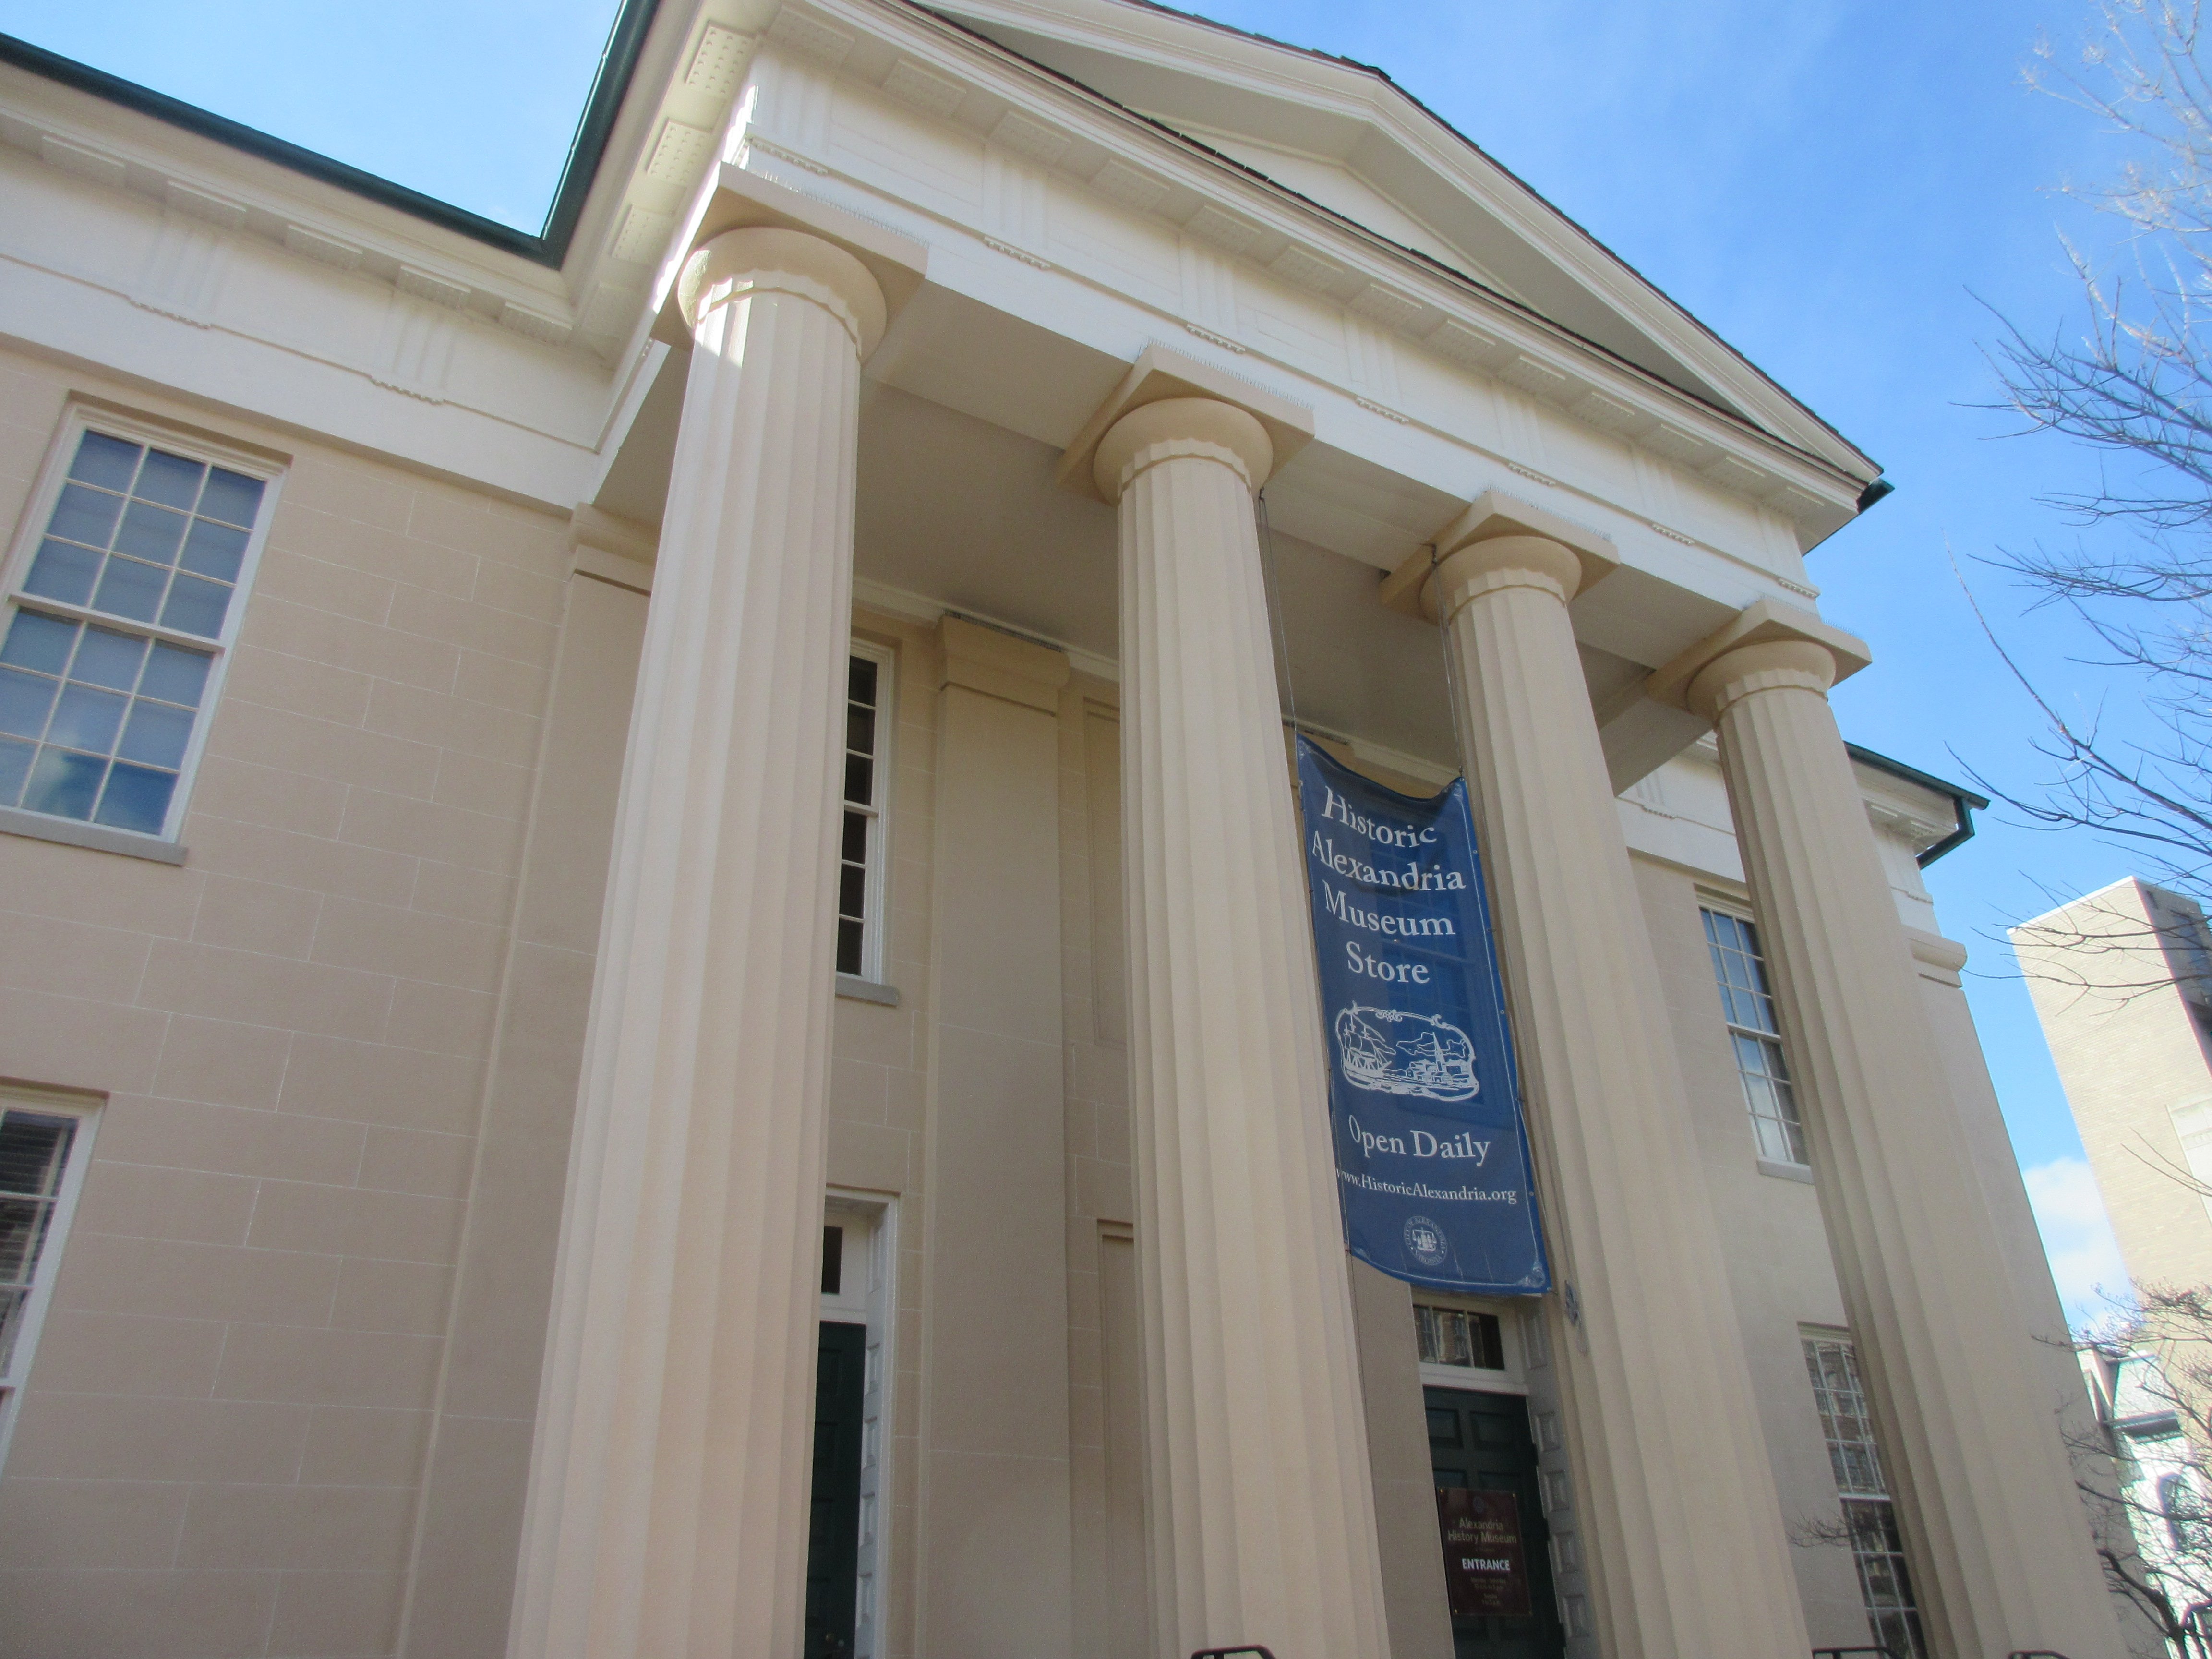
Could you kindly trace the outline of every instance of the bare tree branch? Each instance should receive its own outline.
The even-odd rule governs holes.
[[[2112,179],[2063,191],[2120,226],[2119,252],[2108,270],[2075,242],[2064,243],[2083,301],[2079,332],[2033,333],[2004,318],[1988,353],[2023,429],[2066,435],[2101,457],[2096,488],[2045,498],[2083,534],[2072,543],[1996,554],[1990,562],[2021,581],[2035,604],[2070,610],[2096,647],[2095,665],[2123,672],[2142,696],[2117,731],[2107,731],[2101,709],[2069,714],[2039,689],[1976,605],[1977,620],[2043,718],[2045,735],[2033,745],[2049,774],[2033,787],[2007,787],[1976,770],[1974,781],[2027,827],[2089,831],[2130,851],[2155,881],[2198,897],[2212,896],[2212,77],[2202,58],[2201,0],[2099,0],[2094,35],[2075,67],[2063,68],[2046,41],[2028,82],[2092,114],[2130,153]]]

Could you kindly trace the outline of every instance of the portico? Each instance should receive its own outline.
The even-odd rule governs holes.
[[[248,617],[209,736],[189,848],[11,808],[0,849],[23,891],[74,893],[85,860],[149,860],[143,955],[194,950],[149,1060],[44,1026],[1,1029],[40,1124],[105,1122],[70,1270],[0,1498],[0,1519],[58,1553],[143,1547],[201,1652],[342,1627],[396,1659],[1155,1659],[1257,1643],[1289,1659],[1785,1659],[1879,1636],[1905,1659],[2121,1651],[2044,1394],[2056,1307],[1917,860],[1960,840],[1960,799],[1844,749],[1825,697],[1869,652],[1821,618],[1807,558],[1874,497],[1879,467],[1475,148],[1371,72],[1120,0],[662,0],[565,261],[556,270],[207,143],[185,155],[70,89],[24,88],[0,246],[54,320],[6,366],[59,412],[6,601],[48,628],[92,624],[27,577],[84,438],[252,477],[283,508]],[[1411,1286],[1346,1255],[1289,737],[1402,797],[1470,783],[1553,1288],[1519,1297]],[[209,1312],[144,1314],[145,1239],[178,1191],[252,1189]],[[126,1317],[149,1383],[250,1418],[191,1471],[82,1356]],[[1310,867],[1416,895],[1460,879],[1422,842],[1344,805]],[[116,1595],[74,1565],[25,1567],[26,1651],[88,1652]],[[1421,985],[1407,918],[1329,895],[1363,980]],[[1474,1131],[1409,1142],[1407,1155],[1480,1169],[1494,1146]],[[253,1062],[169,1051],[221,1022]],[[1849,1514],[1846,1543],[1793,1550],[1797,1522]],[[127,934],[106,888],[65,921]],[[238,1599],[281,1581],[295,1623]],[[102,1033],[155,1018],[118,993]],[[275,892],[228,913],[224,881]]]
[[[1383,1654],[1392,1644],[1364,1389],[1322,1124],[1322,1045],[1280,732],[1304,678],[1305,720],[1456,757],[1476,787],[1561,1290],[1540,1316],[1556,1366],[1565,1484],[1583,1540],[1560,1567],[1604,1652],[1780,1654],[1808,1646],[1784,1522],[1614,796],[1711,722],[1720,704],[1671,688],[1737,608],[1799,593],[1802,565],[1767,543],[1759,561],[1652,531],[1631,508],[1457,439],[1442,412],[1418,423],[1359,392],[1197,339],[1146,344],[1115,374],[1110,325],[1069,329],[1067,272],[986,239],[995,264],[934,236],[890,234],[843,174],[845,206],[796,181],[788,134],[823,83],[823,63],[771,33],[756,57],[710,172],[661,268],[663,361],[601,499],[661,525],[661,564],[691,558],[749,623],[750,672],[797,699],[779,728],[827,760],[838,703],[839,607],[797,611],[783,567],[688,550],[718,522],[818,526],[822,592],[926,592],[1047,649],[1110,665],[1118,743],[1120,880],[1092,884],[1122,907],[1146,1575],[1158,1651],[1264,1640],[1279,1653]],[[798,1448],[810,1424],[807,1216],[709,1197],[720,1276],[757,1288],[744,1304],[697,1304],[645,1342],[770,1364],[733,1382],[758,1447]],[[586,1447],[614,1445],[614,1419],[562,1379],[596,1351],[585,1285],[563,1283],[557,1305],[518,1608],[547,1607],[518,1652],[627,1652],[559,1557],[554,1538],[605,1511],[547,1484]],[[750,1041],[792,1044],[793,1081],[691,1133],[770,1133],[781,1164],[820,1184],[829,975],[744,979]],[[710,1525],[692,1508],[599,1546],[610,1595],[633,1595],[672,1555],[706,1584],[728,1583],[744,1537],[801,1537],[807,1496],[788,1449]],[[2103,1599],[2085,1571],[2028,1593],[1954,1572],[1934,1514],[1907,1525],[1917,1567],[1970,1627],[2022,1632],[2070,1620],[2074,1648],[2100,1652]],[[807,841],[835,790],[826,772],[779,794],[760,770],[744,817],[626,805],[612,867],[651,867],[642,837],[697,818],[710,864],[723,835],[786,850]],[[796,521],[776,491],[730,495],[709,372],[776,410],[784,473],[817,492]],[[948,1481],[924,1455],[924,1513],[963,1534],[968,1571],[994,1527],[1013,1553],[1078,1523]],[[789,1645],[791,1562],[747,1557],[769,1578],[669,1640]],[[653,787],[656,730],[729,732],[693,670],[675,670],[665,708],[641,703],[624,801]],[[638,1489],[637,1515],[687,1489],[713,1431],[660,1417],[659,1473]],[[808,351],[732,347],[735,308],[825,319]],[[619,1231],[572,1255],[629,1265],[604,1293],[624,1309],[648,1304],[653,1256]],[[614,935],[602,957],[586,1079],[626,1042],[606,999],[631,994]],[[1049,1652],[1081,1645],[1060,1607],[1033,1601],[1013,1624],[969,1629]],[[1848,512],[1851,480],[1796,453],[1786,463],[1807,514]],[[1583,361],[1592,397],[1666,397],[1654,379]],[[1820,1165],[1831,1212],[1864,1202],[1856,1162]],[[971,1603],[922,1542],[921,1605]],[[1870,1343],[1878,1400],[1911,1392],[1900,1352]],[[1773,917],[1785,1007],[1791,1006],[1796,927]],[[682,415],[653,426],[662,387],[682,385]],[[748,1068],[742,1042],[714,1037],[732,1079]],[[2068,1498],[2053,1462],[2038,1478],[2054,1516]],[[647,497],[672,426],[665,504]],[[563,1237],[586,1224],[573,1187]]]

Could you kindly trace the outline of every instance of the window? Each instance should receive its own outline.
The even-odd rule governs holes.
[[[1759,1156],[1772,1162],[1802,1165],[1808,1162],[1805,1136],[1784,1054],[1773,1000],[1753,923],[1725,912],[1701,909],[1704,927]]]
[[[88,1149],[90,1121],[86,1113],[58,1104],[15,1097],[0,1098],[0,1446],[3,1448],[51,1291],[63,1237]]]
[[[881,979],[885,852],[884,805],[888,791],[891,663],[888,652],[856,643],[850,656],[841,852],[837,898],[836,971],[874,981]]]
[[[2158,1506],[2172,1553],[2178,1556],[2203,1556],[2212,1545],[2212,1529],[2206,1526],[2205,1511],[2186,1474],[2174,1473],[2161,1476],[2157,1483]]]
[[[270,495],[270,471],[240,458],[190,453],[170,439],[102,421],[98,427],[72,421],[33,520],[38,533],[17,555],[0,647],[0,806],[154,838],[173,835],[225,650],[234,638]]]
[[[885,1449],[895,1357],[896,1204],[881,1199],[831,1190],[825,1203],[825,1255],[815,1421],[816,1445],[807,1566],[805,1652],[868,1659],[883,1655],[889,1474]],[[833,1285],[828,1251],[834,1237],[836,1264]]]
[[[1420,1363],[1501,1370],[1505,1368],[1501,1320],[1491,1313],[1417,1304],[1414,1309]]]
[[[1852,1344],[1840,1337],[1807,1337],[1803,1347],[1816,1406],[1824,1431],[1873,1638],[1900,1659],[1924,1659],[1926,1650],[1891,1497],[1887,1493],[1869,1408],[1856,1368]]]
[[[1509,1303],[1474,1304],[1458,1297],[1414,1302],[1413,1310],[1419,1372],[1425,1385],[1518,1395],[1527,1392],[1527,1364],[1530,1363],[1533,1303],[1519,1307]]]

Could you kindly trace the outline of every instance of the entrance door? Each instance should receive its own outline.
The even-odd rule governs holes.
[[[815,1421],[805,1631],[805,1659],[852,1659],[856,1629],[857,1581],[866,1326],[825,1322],[821,1324]]]
[[[1521,1396],[1430,1387],[1424,1390],[1435,1484],[1439,1490],[1496,1494],[1473,1504],[1453,1504],[1462,1525],[1486,1529],[1487,1546],[1447,1553],[1447,1576],[1454,1573],[1455,1554],[1471,1555],[1479,1571],[1460,1575],[1453,1624],[1455,1659],[1559,1659],[1565,1650],[1565,1633],[1559,1621],[1548,1548],[1549,1534],[1539,1498],[1536,1450],[1530,1431],[1526,1401]],[[1517,1525],[1519,1549],[1499,1547],[1499,1535]],[[1465,1611],[1474,1606],[1528,1607],[1527,1613]],[[1444,1523],[1444,1500],[1440,1500],[1440,1528]]]

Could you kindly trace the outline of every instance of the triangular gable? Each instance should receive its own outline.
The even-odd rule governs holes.
[[[1871,481],[1879,465],[1543,198],[1378,70],[1133,0],[940,0],[932,9],[1212,149],[1348,220],[1479,284],[1668,383],[1860,478]]]

